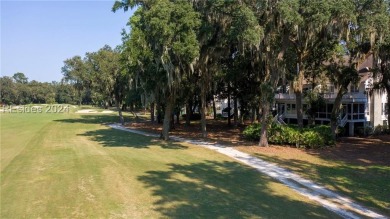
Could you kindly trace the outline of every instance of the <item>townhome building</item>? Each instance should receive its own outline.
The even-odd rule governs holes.
[[[371,69],[373,62],[372,56],[369,56],[358,68],[360,79],[359,83],[356,85],[351,84],[348,89],[348,91],[342,98],[342,109],[338,119],[340,127],[344,130],[344,134],[351,136],[364,133],[364,129],[367,127],[375,127],[379,125],[387,125],[388,123],[386,114],[388,105],[387,100],[387,93],[382,91],[372,91],[372,85],[374,81],[373,75]],[[283,122],[293,124],[297,124],[296,98],[292,89],[286,89],[275,94],[275,107],[277,115],[277,119]],[[333,105],[339,89],[329,81],[326,81],[326,89],[321,89],[321,94],[325,102],[325,106],[316,112],[315,120],[315,124],[329,124],[330,122]],[[308,124],[309,117],[306,113],[308,106],[305,99],[303,101],[304,124]],[[305,92],[312,89],[312,84],[305,81],[303,87]]]

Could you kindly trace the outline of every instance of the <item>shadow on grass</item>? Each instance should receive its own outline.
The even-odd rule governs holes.
[[[336,192],[342,192],[348,196],[368,206],[373,207],[386,214],[386,215],[390,215],[390,205],[389,201],[390,193],[390,167],[383,165],[371,166],[347,164],[339,164],[335,163],[336,166],[319,165],[319,164],[314,165],[306,161],[294,159],[282,159],[275,156],[267,156],[257,153],[254,155],[264,160],[276,163],[304,177],[324,185],[331,185]]]
[[[85,136],[89,138],[94,141],[98,142],[105,147],[121,147],[144,148],[148,148],[152,146],[159,146],[165,149],[184,149],[189,148],[178,143],[172,142],[166,142],[158,140],[154,138],[144,136],[115,129],[97,129],[99,130],[88,131],[82,134],[78,134],[81,136]]]
[[[78,118],[73,118],[65,119],[53,120],[57,122],[71,123],[75,123],[94,124],[100,124],[111,123],[115,123],[119,122],[119,118],[118,115],[110,114],[106,114],[108,115],[80,115],[80,117]]]
[[[337,161],[339,160],[354,164],[366,166],[382,165],[386,166],[390,166],[390,136],[386,135],[380,136],[373,136],[366,138],[351,137],[341,138],[339,142],[336,147],[328,148],[321,150],[308,150],[309,153],[327,160],[331,159]]]
[[[137,178],[159,199],[154,204],[155,210],[162,213],[164,217],[173,218],[263,218],[322,218],[337,217],[332,213],[328,212],[325,208],[315,205],[291,199],[282,191],[278,191],[279,187],[273,188],[270,179],[260,174],[254,170],[241,165],[235,162],[228,162],[207,161],[199,163],[195,163],[187,165],[175,164],[168,164],[170,170],[164,171],[149,171],[144,175]]]

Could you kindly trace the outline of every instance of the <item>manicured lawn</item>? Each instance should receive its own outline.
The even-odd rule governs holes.
[[[350,157],[354,150],[359,149],[360,143],[356,142],[349,147],[341,147],[338,157],[325,156],[327,151],[323,150],[311,151],[313,150],[302,150],[294,148],[279,147],[275,146],[271,148],[251,147],[244,146],[237,148],[243,151],[265,160],[275,163],[296,173],[306,178],[319,183],[337,192],[342,193],[353,199],[386,215],[390,216],[390,166],[380,159],[376,160],[374,156],[371,157],[360,154],[361,157]],[[387,142],[381,142],[382,149],[390,146]],[[360,142],[364,146],[369,147],[370,142]],[[339,148],[334,148],[329,151],[339,150]],[[375,149],[373,144],[373,151]],[[375,155],[375,153],[370,154]]]
[[[255,171],[213,151],[184,144],[162,142],[158,140],[111,129],[100,123],[118,121],[115,115],[39,114],[1,114],[1,218],[162,218],[279,218],[338,218],[333,213],[295,193],[286,187]]]

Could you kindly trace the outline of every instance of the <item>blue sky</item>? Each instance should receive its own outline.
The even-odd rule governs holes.
[[[85,52],[91,52],[96,51],[106,44],[112,47],[121,44],[121,32],[122,28],[128,29],[126,24],[132,13],[131,11],[125,12],[122,10],[115,13],[111,12],[111,8],[114,2],[109,0],[101,1],[37,1],[27,0],[23,1],[17,0],[12,1],[8,0],[1,0],[1,53],[0,72],[2,76],[11,76],[17,72],[22,72],[31,80],[43,81],[48,82],[61,80],[62,77],[61,68],[65,59],[70,58],[76,55],[84,56]]]

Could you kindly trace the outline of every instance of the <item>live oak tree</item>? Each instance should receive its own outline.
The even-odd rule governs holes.
[[[256,46],[260,43],[261,29],[253,12],[249,7],[246,2],[239,2],[218,0],[220,1],[193,1],[194,9],[200,13],[201,19],[201,26],[197,35],[200,46],[200,54],[195,66],[195,70],[200,75],[201,97],[201,128],[203,137],[207,137],[206,118],[206,106],[208,101],[207,96],[210,90],[210,83],[218,72],[221,71],[220,63],[223,58],[233,61],[235,52],[243,52],[252,46]],[[227,82],[229,88],[231,82]]]
[[[311,0],[287,0],[235,1],[217,0],[213,1],[185,0],[174,1],[170,0],[153,1],[149,0],[124,0],[115,2],[113,10],[139,7],[130,21],[131,30],[123,44],[122,61],[130,78],[130,84],[139,86],[144,97],[148,96],[151,102],[155,101],[158,107],[163,103],[165,107],[164,123],[162,137],[167,140],[170,127],[170,122],[174,107],[180,107],[186,101],[188,119],[194,105],[200,99],[202,137],[207,137],[206,118],[206,108],[211,96],[215,94],[217,85],[225,83],[236,99],[241,95],[242,107],[261,105],[262,110],[262,127],[259,145],[267,146],[267,130],[275,88],[281,79],[293,79],[292,87],[296,95],[296,107],[299,127],[303,127],[303,83],[305,78],[311,80],[314,88],[318,80],[318,75],[324,75],[324,69],[329,80],[339,87],[332,114],[331,126],[335,133],[337,127],[342,97],[349,85],[360,80],[355,69],[367,54],[373,53],[382,56],[382,76],[377,85],[386,86],[386,58],[387,52],[382,30],[389,26],[387,20],[389,4],[388,0]],[[251,84],[250,89],[245,89],[245,82]],[[245,98],[239,92],[245,92],[249,98]],[[188,95],[178,95],[184,93]]]
[[[341,25],[338,25],[340,29],[340,38],[343,43],[335,47],[335,53],[334,57],[331,61],[330,69],[328,72],[328,76],[333,83],[339,87],[334,103],[331,116],[331,127],[334,138],[335,138],[339,123],[342,97],[348,90],[349,85],[358,83],[360,79],[358,72],[358,68],[361,63],[371,55],[375,53],[379,47],[378,42],[382,38],[386,36],[385,32],[389,27],[389,7],[388,2],[381,0],[363,0],[359,1],[350,1],[349,4],[340,5],[339,8],[339,16],[344,19],[339,19]],[[340,47],[344,50],[340,52]]]
[[[375,79],[373,86],[374,92],[381,91],[386,91],[387,95],[387,107],[386,111],[387,115],[387,128],[390,129],[390,77],[390,12],[390,1],[377,1],[375,5],[376,7],[371,11],[375,12],[375,16],[367,16],[366,20],[371,20],[372,27],[375,31],[375,34],[373,50],[374,58],[373,75]]]
[[[390,122],[390,67],[390,40],[386,41],[388,42],[384,42],[379,45],[379,48],[377,52],[378,59],[380,60],[377,66],[374,66],[375,70],[373,71],[375,72],[374,76],[376,76],[379,80],[375,82],[373,88],[376,90],[382,91],[386,91],[387,95],[387,109],[386,109],[388,125],[387,128],[390,129],[389,120]]]
[[[279,11],[280,1],[275,0],[273,1],[265,1],[262,12],[260,15],[260,23],[263,27],[264,31],[264,37],[261,42],[260,47],[260,55],[258,59],[260,68],[261,81],[260,90],[260,99],[262,116],[261,119],[261,126],[259,146],[268,146],[268,129],[270,121],[270,117],[271,105],[274,101],[274,97],[276,86],[284,71],[284,64],[282,61],[288,47],[287,38],[286,25],[282,22],[281,15]]]
[[[292,86],[296,97],[296,104],[297,118],[299,127],[303,127],[303,85],[305,73],[308,69],[310,65],[309,58],[313,55],[313,51],[323,43],[329,40],[329,36],[336,34],[345,29],[349,17],[354,10],[352,2],[348,0],[331,0],[327,1],[319,0],[306,1],[302,0],[281,0],[279,9],[283,20],[289,32],[288,38],[294,54],[296,62],[296,72]]]
[[[62,71],[64,78],[65,81],[73,85],[77,92],[77,94],[78,104],[81,105],[82,101],[82,93],[85,89],[87,85],[86,81],[90,81],[87,75],[86,76],[87,72],[86,66],[84,62],[81,57],[82,56],[75,56],[73,57],[65,60],[64,62],[64,66],[62,67]]]
[[[120,122],[124,125],[124,118],[122,112],[122,108],[123,100],[125,96],[128,84],[128,75],[124,70],[120,62],[121,54],[120,48],[113,49],[107,45],[102,48],[96,52],[88,53],[86,55],[86,63],[88,71],[90,75],[91,81],[91,87],[98,92],[103,95],[104,99],[107,103],[113,100],[118,111]]]
[[[1,103],[10,105],[11,104],[19,104],[15,102],[18,100],[17,99],[17,91],[16,86],[12,78],[7,76],[3,76],[5,77],[0,77],[0,87],[1,99]]]
[[[154,60],[153,52],[142,28],[141,17],[142,19],[142,8],[139,8],[129,20],[129,24],[132,33],[122,33],[123,49],[122,53],[124,65],[128,70],[128,74],[130,74],[130,88],[129,92],[136,95],[141,92],[144,97],[144,101],[148,99],[150,103],[151,122],[155,122],[154,113],[156,107],[157,109],[157,121],[160,122],[161,115],[160,114],[161,102],[160,104],[161,94],[163,89],[157,85],[164,80],[165,75],[161,68],[159,69]],[[129,109],[133,109],[131,105]]]
[[[187,1],[176,1],[162,0],[160,1],[130,1],[116,2],[113,9],[116,10],[120,8],[126,9],[137,5],[141,8],[140,14],[140,26],[153,53],[153,58],[157,68],[162,67],[166,74],[165,80],[158,85],[164,88],[165,104],[166,102],[162,135],[163,140],[169,140],[170,123],[170,119],[173,112],[173,108],[175,104],[175,99],[180,87],[182,76],[185,72],[193,70],[193,63],[195,59],[199,54],[199,46],[196,37],[196,32],[200,25],[198,13],[194,11],[191,4]]]
[[[18,72],[16,73],[11,77],[15,80],[16,83],[27,84],[28,82],[28,78],[23,74],[25,73]]]

